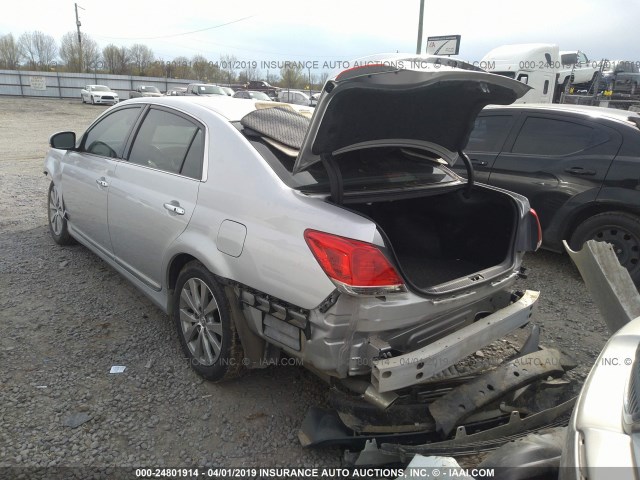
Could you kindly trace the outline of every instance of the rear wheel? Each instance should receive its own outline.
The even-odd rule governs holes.
[[[636,285],[640,285],[640,218],[636,216],[622,212],[606,212],[594,216],[586,220],[578,226],[571,237],[570,243],[573,250],[579,250],[585,242],[592,239],[598,241],[608,242],[612,245],[621,265],[627,269]]]
[[[213,275],[200,263],[195,261],[187,264],[180,273],[174,292],[173,317],[183,351],[189,360],[192,368],[201,376],[212,381],[227,380],[238,376],[242,369],[243,353],[231,315],[227,297]]]
[[[68,225],[65,216],[64,207],[61,195],[53,181],[50,184],[48,196],[48,222],[51,235],[55,242],[60,245],[69,245],[75,243],[68,230]]]

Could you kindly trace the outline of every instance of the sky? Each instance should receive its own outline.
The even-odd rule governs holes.
[[[258,68],[288,60],[331,71],[337,62],[352,60],[366,55],[396,51],[415,53],[420,0],[325,0],[314,2],[287,0],[256,0],[228,1],[182,0],[171,2],[140,0],[78,0],[81,30],[103,47],[111,43],[121,47],[143,42],[152,49],[157,59],[168,61],[178,56],[192,57],[198,53],[214,63],[223,55],[234,55],[239,62],[258,61]],[[537,42],[558,44],[561,50],[582,50],[592,61],[604,58],[640,61],[640,49],[634,41],[640,22],[640,3],[636,0],[571,0],[499,1],[495,0],[453,1],[425,0],[423,53],[427,36],[462,35],[459,59],[478,61],[490,50],[504,44]],[[65,33],[76,29],[74,2],[65,0],[31,0],[27,2],[5,2],[0,19],[0,35],[11,33],[17,38],[21,33],[39,30],[59,40]]]

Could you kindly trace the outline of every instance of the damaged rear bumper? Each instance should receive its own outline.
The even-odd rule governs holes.
[[[378,392],[382,393],[396,390],[418,384],[453,365],[469,355],[504,336],[515,329],[524,326],[529,322],[538,299],[539,292],[528,290],[517,301],[493,313],[424,347],[406,354],[378,360],[374,360],[371,375],[371,383]]]

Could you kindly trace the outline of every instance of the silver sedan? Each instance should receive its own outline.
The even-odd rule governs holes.
[[[225,97],[174,97],[134,99],[107,110],[79,138],[71,131],[53,135],[44,168],[51,179],[48,207],[52,238],[62,246],[76,240],[92,250],[156,303],[174,321],[182,347],[196,372],[211,380],[229,379],[244,367],[260,368],[271,364],[284,352],[325,377],[363,379],[377,392],[388,392],[419,383],[530,320],[538,292],[513,293],[509,289],[519,274],[523,253],[536,249],[541,241],[538,220],[524,197],[462,179],[448,167],[459,158],[469,163],[463,150],[476,114],[488,103],[509,104],[527,91],[527,85],[456,62],[450,67],[424,58],[420,68],[374,65],[344,72],[327,82],[315,112],[303,107]]]

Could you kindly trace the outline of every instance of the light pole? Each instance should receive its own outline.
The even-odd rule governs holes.
[[[420,54],[421,52],[422,45],[423,27],[424,5],[424,0],[420,0],[420,8],[418,28],[418,36],[417,41],[416,54]]]

